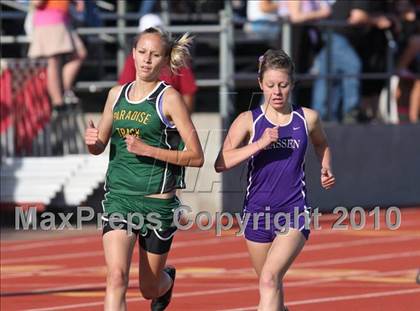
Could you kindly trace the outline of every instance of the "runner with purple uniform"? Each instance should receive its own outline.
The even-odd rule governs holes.
[[[288,101],[294,82],[294,63],[283,50],[269,50],[259,59],[258,82],[264,96],[264,103],[256,109],[242,113],[235,120],[231,126],[215,164],[216,172],[228,170],[248,160],[248,185],[244,205],[243,221],[246,225],[245,236],[250,258],[259,278],[260,299],[258,311],[285,310],[283,292],[283,277],[302,249],[309,235],[309,229],[305,224],[305,216],[310,214],[307,206],[304,167],[304,160],[309,136],[321,165],[321,186],[329,190],[335,183],[335,178],[332,172],[330,150],[317,112],[311,109],[294,107]]]
[[[291,228],[298,229],[308,240],[309,232],[309,208],[307,208],[304,166],[304,161],[308,138],[307,127],[302,108],[293,108],[288,124],[278,127],[279,135],[278,141],[273,143],[257,154],[252,156],[248,163],[248,184],[244,206],[244,219],[246,219],[246,213],[250,214],[246,225],[245,236],[247,240],[265,243],[273,241],[276,235],[282,228],[286,232]],[[253,136],[250,143],[258,141],[266,129],[276,127],[268,118],[260,106],[252,111],[253,123]],[[270,222],[267,223],[265,215],[255,218],[257,213],[266,213],[270,213]],[[281,212],[288,213],[289,219],[279,217]],[[298,221],[294,218],[299,214]],[[277,220],[274,215],[279,215]],[[305,215],[307,220],[305,227]]]

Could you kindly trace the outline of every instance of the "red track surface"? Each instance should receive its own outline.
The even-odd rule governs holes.
[[[371,311],[380,310],[420,310],[420,285],[416,284],[416,278],[420,265],[420,208],[403,209],[401,228],[393,231],[386,228],[384,224],[385,215],[381,213],[381,230],[373,230],[373,216],[369,216],[365,230],[331,231],[331,225],[339,216],[329,215],[321,217],[322,230],[312,231],[309,241],[288,273],[285,280],[286,303],[292,311],[317,310],[367,310]],[[90,230],[76,234],[51,235],[25,234],[25,240],[11,240],[2,233],[1,250],[1,310],[30,310],[34,311],[77,310],[102,310],[105,285],[105,268],[101,245],[101,231]],[[168,310],[256,310],[258,299],[257,279],[249,261],[243,237],[234,237],[235,230],[224,233],[222,237],[216,237],[214,231],[200,231],[179,232],[176,236],[168,262],[178,268],[173,300]],[[141,298],[138,290],[136,250],[130,276],[130,286],[127,297],[129,310],[149,310],[149,302]]]

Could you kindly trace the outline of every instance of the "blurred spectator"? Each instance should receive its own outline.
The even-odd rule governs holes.
[[[420,82],[419,78],[420,66],[420,22],[416,17],[419,13],[419,8],[417,2],[417,11],[416,13],[415,1],[403,0],[395,1],[395,10],[398,15],[396,23],[398,48],[397,75],[400,77],[397,99],[400,103],[401,110],[404,110],[404,106],[408,103],[408,116],[409,122],[417,123],[420,111]]]
[[[290,24],[290,52],[295,62],[295,69],[297,73],[304,73],[308,72],[312,65],[315,57],[320,51],[323,45],[322,35],[318,28],[314,22],[327,18],[331,12],[330,3],[326,0],[302,0],[298,1],[274,1],[277,5],[277,14],[280,21],[288,21]],[[311,92],[306,83],[295,83],[293,102],[298,103],[306,102],[310,105],[308,98]],[[280,31],[276,45],[281,46],[282,40]],[[284,25],[280,22],[281,30]]]
[[[332,7],[332,11],[331,18],[336,21],[345,21],[348,25],[344,27],[338,26],[334,28],[331,38],[331,74],[357,75],[361,73],[362,63],[356,49],[360,44],[363,39],[363,34],[369,24],[383,23],[388,28],[391,21],[382,18],[377,20],[370,16],[371,9],[369,1],[336,1]],[[344,122],[352,122],[356,121],[358,107],[360,100],[360,81],[358,77],[344,77],[338,81],[334,81],[330,96],[330,100],[332,112],[331,116],[333,120],[339,120],[342,115]],[[326,118],[327,98],[327,80],[324,78],[315,79],[312,97],[312,104],[314,109],[318,110],[322,118]],[[324,47],[314,61],[313,73],[323,75],[327,74],[327,46]],[[342,101],[343,113],[339,109],[340,100]]]
[[[194,106],[195,93],[197,92],[197,88],[194,75],[190,67],[181,68],[179,72],[176,74],[171,73],[170,69],[166,67],[162,69],[159,79],[166,82],[171,85],[180,92],[190,112],[193,112]],[[123,84],[134,81],[136,72],[133,55],[130,53],[127,57],[122,71],[120,74],[118,82],[119,84]],[[139,22],[139,30],[140,32],[150,27],[162,27],[163,23],[159,16],[152,14],[147,14],[141,18]]]
[[[293,57],[296,61],[296,72],[307,72],[312,65],[315,55],[319,53],[323,45],[320,31],[316,26],[304,24],[309,22],[313,22],[325,19],[329,17],[331,13],[331,9],[327,0],[303,0],[299,1],[280,1],[278,4],[278,13],[282,18],[286,18],[293,24],[291,29],[292,33],[291,37],[292,41],[292,51]]]
[[[282,12],[285,5],[287,5],[287,14],[289,18],[292,23],[296,24],[319,20],[324,19],[330,16],[331,12],[329,1],[325,0],[304,0],[300,1],[279,2],[279,12]]]
[[[274,39],[280,41],[281,25],[279,21],[288,19],[292,24],[292,52],[296,60],[297,72],[303,72],[307,70],[312,62],[313,57],[308,57],[308,53],[313,46],[317,53],[320,49],[321,39],[319,33],[315,27],[302,24],[309,22],[327,18],[331,11],[328,2],[324,0],[279,1],[274,1],[266,0],[262,1],[248,0],[247,5],[247,15],[248,21],[245,25],[245,31],[251,33],[256,33],[269,39]],[[305,52],[304,56],[300,52],[302,48]]]
[[[394,53],[388,49],[388,41],[393,39],[392,28],[393,24],[391,19],[392,11],[391,3],[384,1],[370,1],[367,11],[368,15],[367,26],[361,30],[364,39],[355,47],[362,61],[362,73],[378,73],[392,71],[395,69],[392,64],[388,64],[387,53]],[[378,112],[379,97],[381,90],[387,86],[386,83],[389,79],[382,78],[380,79],[364,79],[361,85],[361,100],[358,115],[358,120],[362,122],[379,121],[383,121],[386,116],[381,116]]]
[[[412,35],[409,39],[408,43],[402,53],[399,60],[397,70],[398,68],[398,74],[403,77],[411,78],[415,78],[415,74],[420,72],[419,60],[420,46],[420,35],[418,34],[416,35]]]
[[[152,13],[156,5],[157,1],[155,0],[141,0],[139,4],[139,8],[138,12],[140,17],[147,15]]]
[[[102,19],[101,19],[99,11],[95,1],[85,1],[84,4],[84,9],[83,11],[77,10],[77,6],[71,6],[70,9],[70,13],[73,19],[77,22],[77,26],[97,27],[101,27],[104,24]]]
[[[28,54],[30,58],[37,58],[42,57],[47,58],[47,87],[52,102],[53,108],[62,108],[64,103],[74,103],[78,102],[78,98],[73,94],[72,87],[83,61],[87,57],[87,52],[82,41],[75,31],[71,28],[69,11],[71,0],[35,0],[30,3],[35,7],[33,18],[33,33],[31,36],[31,42]],[[76,10],[80,12],[84,10],[84,1],[80,0],[75,0]],[[64,56],[68,56],[64,65],[63,60]]]
[[[247,18],[246,19],[247,1],[245,0],[232,0],[231,2],[233,14],[233,20],[234,24],[242,25],[246,22]]]
[[[418,121],[420,110],[420,79],[418,79],[418,75],[420,71],[420,35],[413,35],[410,39],[408,44],[404,50],[399,61],[398,67],[398,71],[399,75],[403,78],[407,78],[413,80],[408,101],[409,103],[409,114],[408,112],[409,121],[413,123],[417,123]]]
[[[417,123],[419,118],[420,110],[420,80],[416,79],[413,86],[412,87],[410,95],[409,110],[409,119],[411,123]]]
[[[260,36],[271,40],[279,38],[281,28],[278,19],[277,10],[278,12],[278,1],[263,0],[259,1],[253,0],[247,0],[247,22],[244,26],[244,31],[248,33],[252,33],[257,34]]]

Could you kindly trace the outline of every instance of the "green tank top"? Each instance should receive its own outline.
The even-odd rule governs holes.
[[[145,195],[163,193],[179,188],[185,188],[184,175],[184,167],[178,166],[149,157],[139,156],[127,151],[124,138],[128,133],[140,138],[147,144],[159,148],[173,150],[183,150],[184,144],[175,126],[169,122],[162,112],[162,95],[169,86],[163,82],[159,82],[152,92],[143,100],[135,102],[128,99],[129,89],[134,86],[134,81],[123,86],[113,107],[113,123],[112,127],[109,164],[107,172],[105,189],[110,192],[131,195]]]

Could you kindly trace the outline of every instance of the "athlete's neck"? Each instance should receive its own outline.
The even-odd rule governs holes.
[[[282,126],[289,123],[290,121],[292,109],[291,109],[290,105],[288,105],[282,109],[280,110],[275,109],[275,108],[270,105],[265,103],[262,108],[266,117],[272,123],[279,126]]]
[[[135,100],[143,98],[147,96],[156,86],[160,81],[159,80],[151,81],[145,81],[137,79],[136,80],[130,90],[130,92],[129,97],[133,100]]]
[[[291,105],[290,104],[286,104],[285,106],[278,109],[277,109],[273,107],[269,104],[264,102],[263,109],[267,113],[278,115],[279,117],[289,115],[292,111]]]

